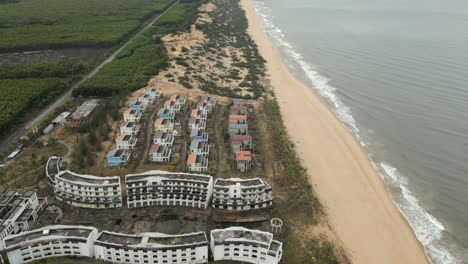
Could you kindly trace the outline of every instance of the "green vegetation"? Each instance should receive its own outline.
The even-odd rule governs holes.
[[[61,78],[27,78],[23,79],[0,79],[0,131],[2,131],[0,135],[8,132],[11,127],[18,122],[18,120],[26,111],[30,111],[36,108],[44,106],[65,90],[66,86]]]
[[[0,11],[0,47],[0,52],[31,49],[70,47],[110,47],[125,38],[138,28],[142,22],[151,16],[164,10],[173,0],[83,0],[79,1],[71,0],[34,0],[8,1],[2,0]]]
[[[69,63],[63,62],[57,63],[44,63],[40,64],[20,65],[6,66],[0,67],[0,79],[11,79],[34,78],[45,78],[50,77],[65,78],[71,75],[77,75],[82,74],[85,70],[85,66],[82,64],[77,62]]]
[[[168,66],[168,59],[165,48],[160,38],[160,36],[170,33],[174,33],[186,29],[194,20],[196,16],[197,8],[201,2],[195,0],[193,1],[183,1],[174,7],[161,17],[151,28],[135,39],[118,55],[116,59],[105,66],[94,76],[86,81],[79,87],[73,91],[73,96],[110,96],[123,91],[128,92],[133,91],[145,86],[150,78]]]

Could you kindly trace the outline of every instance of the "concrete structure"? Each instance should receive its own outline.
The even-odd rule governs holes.
[[[172,146],[174,142],[174,135],[171,133],[164,132],[160,131],[157,131],[153,139],[153,143],[156,144],[167,147],[172,147]]]
[[[206,128],[206,120],[204,119],[190,118],[190,120],[188,122],[189,129],[194,130],[192,129],[205,130]]]
[[[208,157],[207,157],[204,155],[200,155],[196,153],[191,153],[188,158],[187,161],[187,166],[189,171],[198,172],[204,172],[208,171]]]
[[[127,192],[127,204],[129,208],[152,206],[166,206],[171,207],[176,206],[201,208],[205,209],[208,207],[212,193],[213,178],[208,175],[161,171],[156,170],[138,174],[134,174],[126,175],[125,180]]]
[[[181,111],[183,105],[177,102],[177,101],[172,100],[166,100],[163,106],[165,110],[166,109],[167,109],[172,111],[177,114],[178,113]]]
[[[202,119],[207,119],[208,115],[208,111],[204,110],[194,109],[191,112],[190,118],[191,116],[191,118]]]
[[[141,111],[143,112],[146,108],[147,107],[147,103],[144,101],[137,99],[137,100],[130,104],[129,107],[129,108],[134,110]]]
[[[122,206],[122,201],[120,180],[120,176],[102,177],[77,174],[66,170],[58,173],[55,177],[55,192],[56,198],[73,206],[89,208],[114,208]]]
[[[172,133],[174,130],[174,122],[171,120],[162,118],[158,118],[154,123],[155,132],[156,131],[168,132]]]
[[[236,152],[240,150],[249,150],[253,149],[254,146],[252,136],[250,135],[233,135],[231,138],[231,146],[234,152]]]
[[[201,232],[176,235],[171,235],[158,233],[127,234],[102,231],[94,243],[95,257],[101,260],[114,263],[129,263],[133,264],[148,263],[166,263],[189,264],[208,263],[208,242],[205,233]]]
[[[29,230],[30,224],[37,220],[39,211],[42,210],[47,201],[47,198],[39,198],[35,190],[29,190],[23,193],[20,193],[15,190],[9,190],[0,197],[0,241],[2,241],[9,235],[18,233]]]
[[[93,242],[98,234],[97,229],[92,227],[65,225],[54,225],[32,230],[15,235],[8,236],[4,242],[5,250],[9,260],[10,264],[18,264],[27,263],[47,258],[68,256],[89,257],[93,257],[94,253]]]
[[[149,88],[146,92],[145,94],[149,95],[150,97],[154,99],[159,98],[161,94],[160,91],[155,88]]]
[[[210,147],[208,143],[206,142],[201,141],[197,140],[192,140],[191,144],[190,145],[190,151],[191,153],[195,153],[201,155],[209,155]]]
[[[232,105],[235,106],[244,106],[245,104],[245,100],[243,99],[232,99]]]
[[[89,99],[91,100],[87,100],[80,105],[73,113],[66,118],[68,127],[77,127],[83,124],[85,124],[89,122],[91,118],[91,115],[94,111],[99,105],[101,101],[100,99]]]
[[[234,106],[234,105],[230,107],[229,114],[232,115],[248,115],[248,107],[246,106]]]
[[[136,136],[138,133],[140,129],[140,125],[138,123],[134,122],[124,122],[120,127],[120,133],[126,135],[131,135]]]
[[[241,124],[233,123],[229,123],[228,128],[228,132],[231,137],[235,135],[249,135],[248,124]]]
[[[146,92],[143,96],[139,97],[139,99],[138,100],[142,102],[142,103],[147,105],[152,104],[155,100],[156,98],[147,93]]]
[[[213,196],[212,207],[219,209],[233,211],[243,211],[268,208],[272,206],[273,199],[271,186],[269,184],[258,178],[246,179],[233,178],[227,179],[222,179],[220,178],[215,181],[213,189]]]
[[[123,112],[124,120],[126,122],[139,122],[140,119],[142,115],[142,112],[137,110],[131,109],[130,108]]]
[[[277,264],[280,262],[282,255],[282,243],[273,239],[273,235],[271,233],[239,227],[230,227],[225,229],[216,229],[211,231],[210,247],[215,261],[222,260],[228,260],[239,261],[258,264]]]
[[[179,104],[184,105],[186,104],[186,98],[176,94],[173,94],[170,98],[169,100],[174,101]]]
[[[118,149],[131,149],[135,148],[137,142],[137,138],[135,136],[122,134],[123,135],[119,135],[116,139],[116,144]]]
[[[158,110],[157,115],[161,118],[165,119],[174,120],[176,114],[174,110],[167,108],[162,108]]]
[[[203,96],[202,98],[201,96],[200,102],[204,103],[210,113],[215,108],[217,103],[216,99],[215,99],[211,97]]]
[[[153,144],[151,148],[150,149],[149,153],[151,161],[156,162],[169,162],[170,160],[172,151],[171,148],[163,145],[157,144]]]
[[[46,165],[46,176],[48,179],[49,184],[52,186],[54,186],[55,182],[55,176],[59,173],[61,169],[60,168],[61,158],[56,156],[53,156],[49,158]]]
[[[245,172],[249,170],[252,166],[253,164],[251,151],[236,151],[236,165],[237,169],[241,172]]]
[[[204,142],[208,142],[209,140],[209,133],[204,130],[198,129],[194,129],[192,130],[191,131],[190,136],[192,140],[196,140]]]
[[[238,124],[247,124],[248,122],[248,117],[245,115],[229,115],[229,123]]]
[[[68,112],[63,112],[53,120],[52,123],[55,126],[66,126],[67,122],[67,117],[72,113]]]
[[[107,163],[109,167],[114,167],[125,166],[127,163],[130,157],[130,154],[124,150],[122,149],[114,149],[110,151],[109,151],[107,155],[106,154]]]

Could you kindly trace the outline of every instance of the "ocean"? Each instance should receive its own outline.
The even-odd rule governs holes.
[[[367,150],[381,176],[389,186],[395,202],[406,217],[424,246],[433,263],[468,263],[468,0],[415,0],[411,1],[393,0],[357,0],[353,1],[337,0],[252,0],[268,34],[280,51],[286,63],[294,74],[312,88],[330,107]]]

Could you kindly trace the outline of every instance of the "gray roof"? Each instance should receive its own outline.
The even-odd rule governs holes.
[[[208,242],[205,233],[201,232],[185,234],[171,235],[159,233],[126,234],[103,231],[98,237],[96,241],[97,242],[107,243],[124,246],[130,246],[148,248],[157,248],[174,247],[187,245],[202,244],[207,244]]]
[[[73,119],[80,119],[88,117],[92,112],[99,104],[101,100],[99,99],[89,99],[91,100],[87,100],[84,102],[71,114],[70,118]]]

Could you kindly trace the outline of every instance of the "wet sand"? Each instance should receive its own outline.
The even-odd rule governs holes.
[[[289,134],[295,143],[298,152],[309,172],[311,181],[319,198],[325,207],[332,227],[342,241],[349,256],[353,263],[385,264],[400,264],[407,263],[416,264],[429,263],[422,245],[417,239],[411,227],[392,200],[391,195],[385,184],[371,164],[366,151],[312,90],[294,77],[283,63],[277,50],[264,32],[250,0],[240,0],[249,20],[249,30],[267,64],[269,77],[280,106],[284,121]]]

